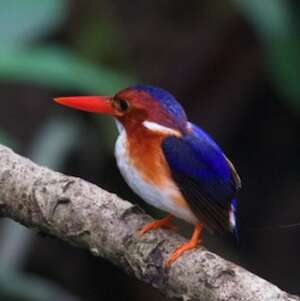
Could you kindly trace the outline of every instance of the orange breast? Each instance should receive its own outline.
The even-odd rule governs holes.
[[[146,129],[135,130],[134,135],[129,135],[128,140],[128,150],[131,162],[140,172],[144,179],[146,181],[163,189],[170,189],[174,195],[173,199],[176,204],[181,207],[187,208],[188,206],[186,201],[172,178],[171,172],[164,156],[161,146],[162,140],[164,139],[164,135],[152,132]]]

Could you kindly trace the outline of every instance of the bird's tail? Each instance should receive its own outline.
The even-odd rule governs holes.
[[[230,230],[234,235],[237,246],[239,246],[239,235],[238,230],[237,213],[237,201],[238,200],[234,199],[231,201],[231,205],[229,211],[229,224]]]

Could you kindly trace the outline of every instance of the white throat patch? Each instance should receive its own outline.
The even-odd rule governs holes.
[[[124,127],[121,122],[119,122],[116,118],[115,120],[117,127],[118,130],[120,134],[121,133],[125,130]]]

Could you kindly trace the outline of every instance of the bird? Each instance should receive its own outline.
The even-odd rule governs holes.
[[[168,268],[184,253],[197,247],[200,243],[204,227],[211,233],[221,234],[229,231],[237,235],[237,193],[241,187],[241,180],[234,166],[211,136],[200,127],[188,120],[187,116],[183,108],[176,98],[168,91],[158,87],[142,84],[138,84],[124,89],[112,96],[76,96],[60,97],[53,99],[58,103],[76,109],[84,111],[110,115],[115,119],[119,134],[115,146],[115,158],[121,174],[131,189],[142,199],[151,205],[168,213],[164,218],[154,221],[143,226],[138,232],[143,236],[148,232],[158,228],[174,228],[173,221],[175,217],[195,226],[191,239],[176,248],[169,257],[165,263]]]

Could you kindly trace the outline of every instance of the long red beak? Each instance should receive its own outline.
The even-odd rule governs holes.
[[[63,97],[55,98],[54,101],[65,106],[84,111],[98,113],[113,115],[115,114],[115,110],[111,104],[111,97],[103,96],[71,96],[69,97]]]

